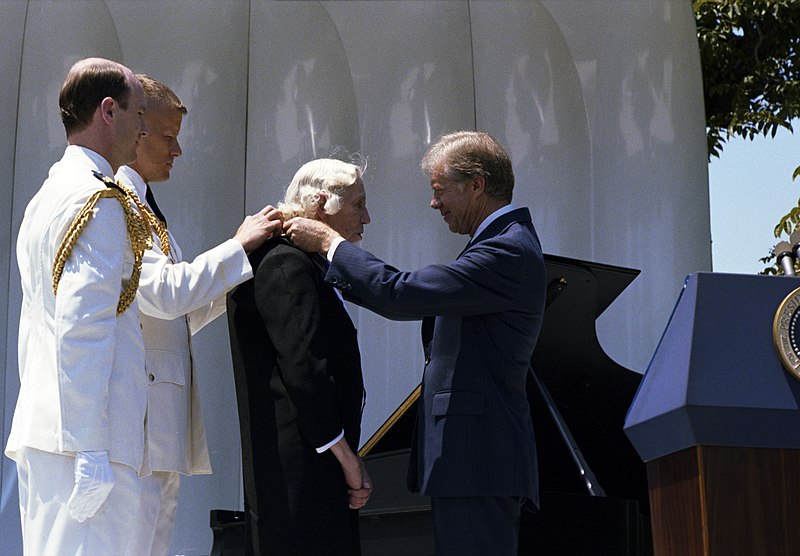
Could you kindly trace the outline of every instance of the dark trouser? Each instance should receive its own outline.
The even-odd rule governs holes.
[[[431,497],[436,556],[516,556],[522,499],[517,497]]]

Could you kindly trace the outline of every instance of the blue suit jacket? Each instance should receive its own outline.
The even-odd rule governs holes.
[[[546,277],[541,248],[527,208],[513,210],[493,221],[452,263],[431,265],[412,272],[402,272],[346,241],[338,245],[325,280],[344,291],[351,301],[394,318],[436,317],[423,379],[416,434],[409,472],[409,488],[431,496],[520,496],[538,503],[538,479],[534,438],[525,384],[528,368],[542,322],[546,292]]]

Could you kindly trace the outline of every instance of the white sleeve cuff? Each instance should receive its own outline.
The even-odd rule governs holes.
[[[321,447],[316,448],[317,453],[322,453],[328,450],[332,446],[342,439],[344,434],[343,430],[341,431],[337,437],[328,443]]]
[[[338,237],[333,240],[327,254],[328,261],[332,262],[334,257],[335,251],[339,244],[346,240],[342,237]]]

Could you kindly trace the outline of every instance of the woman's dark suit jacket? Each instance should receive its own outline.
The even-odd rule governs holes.
[[[253,554],[359,554],[358,512],[348,508],[347,486],[340,465],[330,450],[317,454],[316,448],[326,445],[342,431],[354,453],[358,447],[364,390],[355,328],[336,292],[322,281],[324,258],[299,251],[286,238],[271,239],[249,256],[255,276],[228,295],[228,312],[242,443],[245,508]]]

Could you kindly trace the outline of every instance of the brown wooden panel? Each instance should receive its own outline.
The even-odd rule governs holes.
[[[785,500],[785,511],[782,517],[782,528],[786,535],[785,542],[784,554],[798,553],[797,547],[800,547],[800,528],[798,524],[800,517],[800,450],[782,450],[783,495]]]
[[[667,555],[707,554],[707,545],[706,528],[704,524],[704,497],[701,486],[699,468],[699,455],[696,448],[689,448],[647,463],[654,551],[654,556]]]
[[[782,467],[782,450],[726,447],[700,447],[703,476],[707,500],[707,514],[710,554],[731,555],[781,554],[784,548],[784,530],[782,517],[785,513],[785,498]]]
[[[679,555],[736,556],[800,554],[800,530],[796,525],[800,504],[800,450],[704,446],[696,446],[647,463],[655,555]]]

